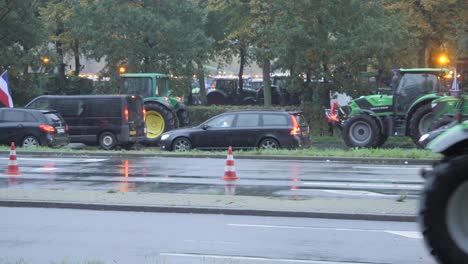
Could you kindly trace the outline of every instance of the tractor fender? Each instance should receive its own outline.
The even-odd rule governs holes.
[[[451,150],[458,147],[462,147],[468,143],[468,122],[464,122],[463,124],[460,124],[453,127],[444,132],[428,144],[428,148],[437,153],[446,153],[451,152]]]
[[[220,90],[212,90],[208,92],[207,92],[206,96],[210,95],[211,94],[221,94],[225,97],[223,98],[227,98],[228,97],[226,93],[224,91]]]
[[[386,134],[384,122],[383,122],[382,118],[377,115],[374,111],[366,109],[359,109],[360,114],[366,114],[371,116],[376,119],[379,123],[380,127],[382,133]]]
[[[162,105],[169,110],[172,111],[174,108],[170,103],[164,100],[161,100],[153,98],[147,98],[149,99],[144,99],[144,104],[150,103],[154,103]]]

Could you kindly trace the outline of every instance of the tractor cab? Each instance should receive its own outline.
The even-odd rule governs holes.
[[[169,96],[169,80],[168,76],[164,74],[152,73],[130,73],[126,74],[121,74],[123,81],[122,93],[131,94],[138,94],[144,98],[151,97],[162,97]]]
[[[437,94],[443,94],[448,92],[448,87],[444,76],[450,72],[446,69],[435,69],[427,68],[425,69],[400,69],[400,73],[401,77],[396,85],[393,96],[394,114],[404,116],[409,112],[411,106],[419,99],[429,95],[433,97]]]

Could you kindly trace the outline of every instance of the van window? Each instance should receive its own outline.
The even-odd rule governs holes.
[[[87,117],[115,117],[120,118],[122,115],[120,98],[95,98],[97,99],[87,100],[86,106],[88,107],[86,114]]]
[[[143,104],[142,100],[138,97],[133,98],[129,97],[127,97],[127,103],[129,114],[129,119],[130,121],[137,120],[143,120],[143,113],[142,115]]]
[[[254,127],[258,126],[259,120],[259,114],[239,114],[237,119],[236,126],[239,127]]]
[[[50,100],[46,98],[39,98],[39,99],[35,101],[28,106],[28,108],[39,109],[44,110],[49,109],[51,108],[50,104]]]
[[[82,100],[78,99],[58,99],[56,105],[55,110],[56,110],[64,117],[76,117],[83,113],[85,109],[84,103]]]
[[[289,123],[287,117],[288,119],[288,115],[280,114],[263,114],[263,126],[288,126]]]

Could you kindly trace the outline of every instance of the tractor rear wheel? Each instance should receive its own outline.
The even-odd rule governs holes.
[[[465,174],[468,169],[468,155],[465,154],[445,161],[435,166],[434,169],[428,177],[423,194],[419,216],[420,222],[425,240],[432,254],[442,263],[468,263],[468,210],[466,210],[466,202],[468,198],[468,179]]]
[[[146,113],[146,124],[147,130],[146,139],[146,143],[153,144],[158,142],[162,133],[166,131],[171,130],[175,128],[175,120],[172,111],[161,105],[156,103],[145,103]]]
[[[343,131],[343,135],[345,143],[349,147],[363,147],[372,148],[376,147],[380,144],[384,144],[381,141],[383,136],[380,130],[380,126],[374,118],[366,114],[362,114],[360,115],[354,116],[347,120],[344,126]]]
[[[410,119],[409,128],[409,134],[413,141],[418,147],[423,147],[419,142],[420,137],[425,134],[429,132],[433,122],[434,118],[434,114],[432,113],[432,109],[430,104],[425,104],[417,109]]]

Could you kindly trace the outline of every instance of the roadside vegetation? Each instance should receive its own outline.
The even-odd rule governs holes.
[[[371,149],[353,149],[333,147],[319,147],[315,146],[307,149],[289,150],[285,149],[271,150],[235,150],[234,155],[277,156],[302,157],[335,157],[390,158],[417,159],[438,159],[442,157],[439,154],[433,153],[429,150],[410,148],[395,147]],[[162,155],[167,155],[176,156],[189,154],[194,156],[219,155],[226,155],[226,151],[208,151],[194,150],[186,152],[175,152],[163,151],[156,147],[143,148],[139,150],[133,150],[129,151],[123,150],[106,151],[93,147],[89,147],[82,149],[77,149],[63,148],[59,149],[42,147],[36,148],[16,148],[20,153],[24,151],[33,154],[36,152],[46,152],[55,153],[55,155],[81,155],[85,156],[89,153],[98,154],[112,154],[117,155],[121,154]],[[324,137],[323,140],[330,144],[336,140],[335,137]],[[9,147],[5,146],[1,146],[0,151],[8,151]],[[393,145],[391,141],[388,145]],[[321,146],[318,142],[316,145]]]

